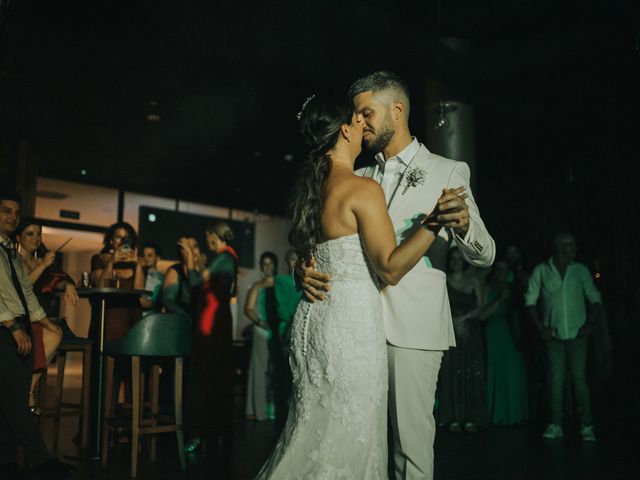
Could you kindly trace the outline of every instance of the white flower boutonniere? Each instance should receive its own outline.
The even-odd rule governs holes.
[[[403,195],[407,192],[409,188],[419,186],[424,184],[426,177],[426,173],[421,167],[415,166],[408,170],[405,174],[403,178],[404,190],[403,188],[402,195]]]

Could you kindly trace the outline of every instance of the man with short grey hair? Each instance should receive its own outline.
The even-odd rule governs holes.
[[[575,392],[577,405],[581,423],[580,434],[584,441],[596,441],[592,423],[590,394],[586,377],[586,368],[588,337],[591,331],[594,316],[587,316],[586,302],[591,305],[596,315],[602,314],[601,296],[594,284],[591,274],[585,265],[574,261],[577,247],[575,239],[572,234],[562,233],[555,236],[553,243],[553,256],[547,261],[536,266],[531,275],[525,295],[525,304],[530,317],[539,330],[546,347],[549,369],[551,422],[543,433],[543,437],[549,439],[563,438],[563,397],[567,365]],[[542,296],[543,318],[538,315],[536,303]]]

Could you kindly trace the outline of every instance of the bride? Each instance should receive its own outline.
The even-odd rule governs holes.
[[[311,97],[304,105],[299,117],[301,130],[309,149],[292,201],[293,223],[290,240],[302,258],[314,257],[318,269],[331,275],[331,288],[323,302],[300,302],[292,323],[291,365],[293,377],[293,387],[290,412],[284,429],[272,455],[258,474],[258,479],[387,479],[387,359],[378,282],[394,285],[420,260],[436,236],[430,225],[418,225],[412,235],[398,246],[381,186],[373,180],[354,175],[354,163],[361,150],[364,122],[353,113],[352,103],[345,97]]]

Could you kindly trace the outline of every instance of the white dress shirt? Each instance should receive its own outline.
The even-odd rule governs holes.
[[[389,203],[399,185],[400,181],[404,174],[406,169],[421,146],[414,136],[412,142],[396,155],[385,160],[384,156],[382,152],[376,154],[376,159],[379,165],[382,176],[381,185],[383,189],[387,203]]]
[[[16,253],[15,258],[8,257],[4,249],[0,247],[0,322],[9,321],[26,313],[15,289],[11,277],[11,268],[8,262],[13,262],[20,283],[28,306],[30,318],[32,322],[38,321],[46,316],[35,295],[25,269],[22,257]],[[9,239],[0,234],[0,243],[11,250],[15,252],[14,247]]]
[[[535,306],[539,297],[542,296],[544,325],[551,328],[553,337],[561,340],[574,339],[587,319],[587,314],[585,301],[591,304],[601,303],[601,296],[594,284],[591,274],[585,265],[577,262],[572,262],[567,266],[564,277],[561,276],[555,265],[551,257],[547,262],[539,264],[535,267],[529,280],[527,292],[525,294],[525,306]]]

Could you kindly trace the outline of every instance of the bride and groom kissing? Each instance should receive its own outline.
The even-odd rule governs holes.
[[[392,454],[393,476],[398,479],[433,479],[434,407],[436,384],[443,352],[455,344],[443,265],[453,240],[469,264],[488,267],[495,257],[495,244],[484,225],[469,187],[470,173],[467,164],[435,155],[411,136],[408,123],[410,104],[407,86],[395,73],[380,71],[355,81],[346,95],[310,96],[299,115],[300,128],[309,149],[293,194],[291,243],[306,262],[298,267],[296,274],[307,299],[300,302],[292,323],[290,363],[294,380],[289,417],[274,451],[259,473],[257,479],[388,479],[388,454]],[[376,154],[377,165],[354,172],[354,164],[363,144]],[[387,447],[387,414],[393,429],[393,447]]]

